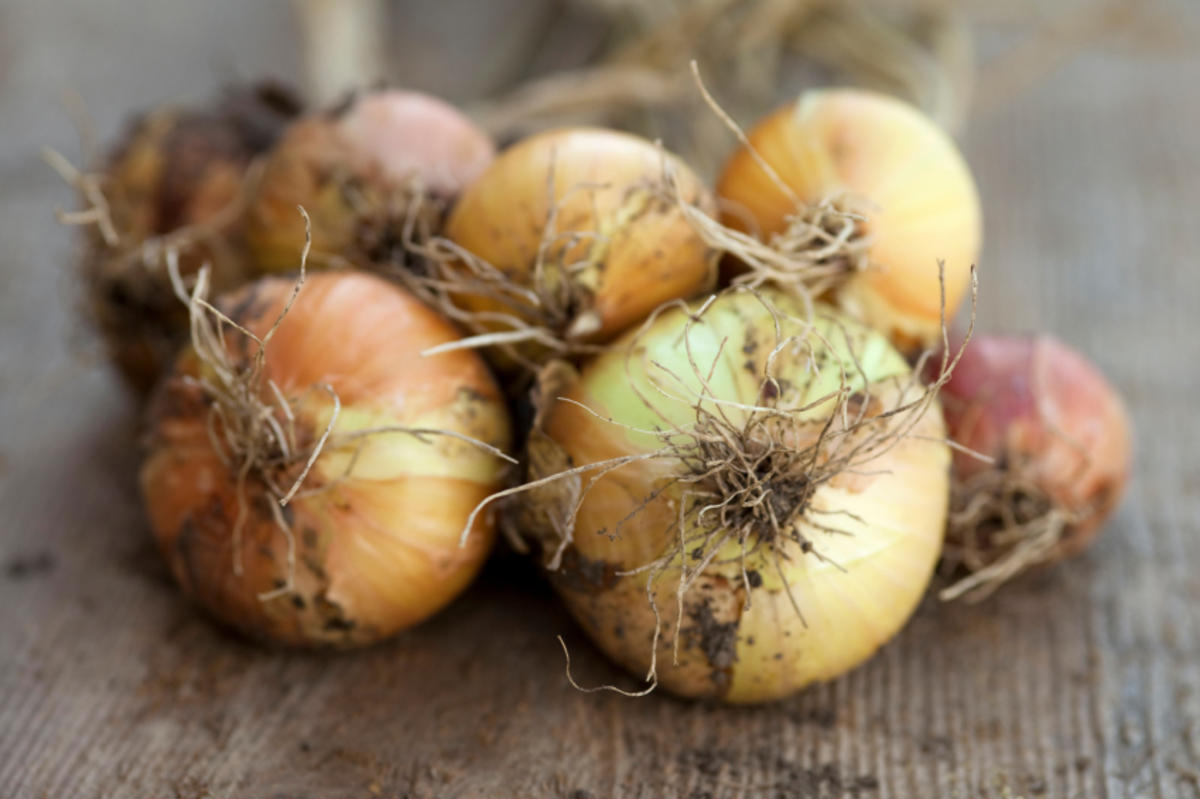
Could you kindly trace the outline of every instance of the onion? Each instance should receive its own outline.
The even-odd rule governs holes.
[[[88,242],[83,268],[91,313],[105,339],[111,357],[124,378],[139,393],[147,393],[167,366],[186,334],[187,313],[175,297],[161,261],[161,251],[168,244],[180,252],[183,273],[190,275],[203,263],[210,263],[212,285],[221,292],[246,281],[248,269],[236,235],[238,203],[244,176],[252,159],[271,145],[287,121],[299,111],[299,102],[283,87],[266,83],[230,91],[210,107],[157,109],[134,121],[98,174],[80,175],[58,160],[60,171],[79,187],[86,203],[92,206]]]
[[[948,566],[963,568],[971,574],[942,593],[943,598],[983,598],[1009,578],[1033,565],[1053,562],[1082,552],[1118,504],[1130,476],[1131,436],[1127,414],[1116,391],[1084,357],[1049,336],[1030,337],[979,336],[967,346],[951,378],[941,389],[951,437],[966,450],[954,456],[954,511],[950,518],[946,555]]]
[[[398,287],[365,273],[330,273],[311,276],[288,309],[294,282],[281,278],[262,279],[225,298],[218,306],[240,328],[221,335],[202,301],[203,280],[191,302],[193,341],[158,392],[150,409],[150,447],[140,477],[150,523],[171,569],[186,593],[221,621],[256,638],[288,644],[349,646],[372,642],[426,619],[462,591],[484,560],[494,537],[491,519],[478,518],[461,547],[459,537],[470,509],[500,485],[510,427],[501,394],[477,354],[457,351],[426,358],[420,352],[458,336],[449,324]]]
[[[713,210],[712,196],[686,164],[645,139],[610,130],[571,128],[528,137],[503,153],[460,197],[447,220],[442,251],[430,255],[443,266],[434,283],[442,289],[438,305],[474,332],[500,334],[484,340],[491,343],[537,342],[523,349],[507,347],[509,358],[497,361],[506,365],[523,358],[537,362],[549,352],[565,357],[590,349],[585,345],[609,340],[668,300],[693,296],[713,283],[712,254],[666,188],[668,178],[689,204]]]
[[[304,239],[304,227],[294,210],[299,203],[311,215],[313,258],[318,265],[342,258],[363,267],[401,257],[406,225],[418,223],[436,233],[445,204],[488,165],[494,154],[494,145],[488,135],[452,106],[422,93],[392,90],[367,93],[330,112],[312,115],[293,124],[273,151],[258,184],[247,221],[247,238],[257,263],[267,271],[293,271]]]
[[[748,143],[730,159],[718,181],[717,194],[729,207],[722,220],[737,230],[754,232],[821,279],[838,267],[845,272],[844,282],[834,293],[838,305],[887,335],[906,351],[933,343],[939,334],[942,309],[938,261],[945,261],[945,313],[951,317],[965,295],[980,247],[981,229],[979,200],[971,174],[951,139],[921,112],[899,100],[859,89],[812,90],[759,122],[748,134]],[[864,259],[870,268],[858,269]]]
[[[948,501],[950,455],[935,394],[922,386],[885,337],[818,303],[810,325],[802,301],[780,290],[727,292],[700,305],[676,302],[566,379],[528,442],[530,483],[502,495],[524,492],[518,523],[540,544],[555,587],[588,635],[615,661],[681,696],[755,702],[780,698],[816,681],[834,678],[866,659],[901,627],[922,596],[940,551]]]

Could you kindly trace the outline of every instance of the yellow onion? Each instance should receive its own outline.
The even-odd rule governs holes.
[[[293,291],[293,280],[267,277],[225,298],[219,305],[238,325],[268,343],[262,360],[252,339],[236,330],[185,351],[151,404],[149,452],[141,471],[141,485],[152,528],[173,573],[186,593],[221,621],[259,639],[289,644],[349,646],[372,642],[426,619],[463,590],[482,563],[494,538],[491,519],[480,518],[460,548],[460,536],[470,509],[498,486],[504,465],[496,453],[510,444],[509,420],[498,389],[479,356],[465,350],[424,358],[421,351],[457,337],[453,327],[398,287],[360,272],[329,272],[310,277],[274,333],[269,333]]]
[[[312,115],[293,123],[272,152],[257,187],[246,225],[248,242],[258,265],[266,271],[293,271],[305,240],[305,226],[295,212],[297,204],[310,214],[314,262],[319,264],[329,257],[343,258],[360,265],[386,261],[399,253],[410,212],[436,232],[444,204],[485,168],[495,154],[491,138],[454,107],[430,96],[414,92],[389,90],[366,93],[329,112]]]
[[[203,263],[210,264],[212,285],[219,291],[231,289],[248,279],[248,269],[237,238],[237,202],[250,161],[269,147],[290,118],[299,111],[299,103],[285,88],[267,83],[230,91],[210,107],[157,109],[134,121],[114,153],[100,169],[98,187],[105,201],[110,231],[91,228],[83,267],[91,313],[105,339],[110,355],[127,382],[140,393],[147,393],[169,363],[186,332],[186,312],[175,296],[156,250],[146,243],[176,238],[183,272],[190,275]]]
[[[529,440],[530,480],[520,518],[542,546],[554,585],[589,636],[614,660],[636,673],[647,674],[676,695],[755,703],[783,697],[815,681],[832,679],[865,660],[902,627],[928,585],[941,545],[948,500],[950,454],[937,402],[884,337],[820,303],[810,326],[799,300],[776,290],[726,292],[708,303],[668,309],[591,361],[566,383]]]
[[[981,246],[981,221],[978,194],[970,171],[950,137],[916,109],[899,100],[862,90],[834,89],[809,92],[759,122],[748,134],[749,144],[792,193],[785,192],[744,146],[726,164],[717,186],[718,196],[730,206],[722,220],[731,227],[769,237],[786,233],[790,218],[803,211],[795,203],[815,204],[832,197],[845,196],[865,216],[858,233],[869,238],[869,268],[855,273],[835,292],[838,305],[888,335],[905,350],[932,343],[939,335],[941,306],[938,261],[945,261],[946,314],[952,315],[964,297]]]
[[[1025,569],[1080,554],[1091,543],[1102,524],[1117,507],[1128,482],[1131,465],[1131,433],[1128,417],[1118,393],[1086,358],[1050,336],[985,336],[972,339],[941,392],[951,437],[964,448],[954,457],[954,510],[947,534],[947,563],[971,573],[942,594],[945,599],[965,595],[977,600]]]
[[[663,181],[669,172],[685,201],[712,211],[713,199],[696,175],[681,160],[640,137],[605,129],[569,128],[531,136],[505,151],[460,197],[446,222],[445,235],[456,245],[481,260],[501,279],[501,285],[464,281],[450,296],[455,305],[472,313],[485,329],[504,330],[526,325],[567,342],[602,342],[610,339],[669,299],[692,296],[712,284],[712,253],[691,226]],[[509,316],[510,322],[496,321],[497,315]]]

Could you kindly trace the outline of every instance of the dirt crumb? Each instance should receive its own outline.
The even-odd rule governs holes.
[[[209,786],[203,781],[194,777],[185,777],[175,782],[172,786],[172,790],[174,799],[209,799],[212,795]]]
[[[935,759],[950,763],[955,763],[955,754],[953,742],[948,736],[936,735],[928,735],[918,740],[918,748],[921,753]]]
[[[802,708],[790,713],[788,717],[791,722],[798,725],[813,725],[823,729],[833,729],[837,723],[837,712],[834,706],[819,706]]]
[[[564,551],[560,568],[551,574],[552,578],[560,582],[570,589],[587,593],[598,593],[612,587],[618,579],[617,568],[614,564],[601,560],[592,560],[582,554],[572,545]]]
[[[20,555],[12,557],[5,563],[4,572],[8,579],[16,581],[43,576],[53,571],[56,565],[56,557],[47,550],[26,555]]]

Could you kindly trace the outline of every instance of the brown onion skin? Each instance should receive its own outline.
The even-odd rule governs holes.
[[[105,340],[109,354],[123,378],[138,395],[146,395],[174,357],[186,328],[187,313],[176,297],[161,264],[146,265],[139,250],[146,240],[210,221],[237,201],[249,163],[273,144],[285,124],[300,110],[300,103],[287,88],[269,82],[231,90],[210,107],[156,109],[134,120],[104,165],[102,186],[120,242],[114,247],[90,228],[83,269],[91,314]],[[186,277],[208,263],[214,291],[232,290],[250,277],[234,224],[221,232],[220,242],[182,247],[179,266]]]
[[[458,542],[471,509],[500,486],[500,460],[453,438],[433,436],[428,445],[400,450],[412,457],[395,458],[393,446],[412,440],[402,434],[368,438],[365,448],[327,446],[283,515],[295,538],[294,592],[264,601],[260,595],[286,585],[288,542],[270,507],[279,500],[253,470],[239,493],[236,464],[226,463],[214,446],[210,428],[212,401],[196,381],[209,373],[189,347],[156,393],[149,409],[148,453],[139,476],[150,526],[173,575],[186,595],[221,622],[259,641],[292,646],[344,648],[369,644],[423,621],[457,596],[479,570],[495,537],[492,518],[480,518],[462,548]],[[310,276],[266,350],[266,374],[293,403],[301,447],[311,448],[326,426],[331,404],[326,384],[338,393],[343,431],[390,424],[454,430],[505,450],[512,434],[504,401],[487,368],[475,353],[461,350],[423,359],[421,350],[459,337],[451,325],[401,289],[377,277],[355,272],[331,272]],[[219,305],[230,317],[260,337],[271,327],[294,288],[291,278],[264,278],[224,298]],[[246,336],[231,333],[227,347],[236,364],[246,365],[254,350]],[[240,539],[241,574],[235,573],[235,527],[241,509],[245,513]],[[302,464],[295,461],[273,479],[285,486],[296,479]],[[352,457],[356,466],[350,478],[345,471]],[[470,474],[459,467],[468,458]]]
[[[402,237],[412,184],[419,183],[437,204],[445,204],[487,167],[496,152],[490,136],[454,107],[426,94],[399,90],[381,90],[354,97],[337,109],[301,118],[288,129],[270,155],[257,186],[247,218],[247,240],[257,265],[269,273],[295,270],[305,238],[305,224],[295,210],[301,204],[310,215],[314,268],[323,265],[325,256],[341,257],[363,267],[387,259]],[[431,204],[429,222],[436,230],[442,211]]]
[[[1098,530],[1118,505],[1129,480],[1132,450],[1129,418],[1119,395],[1094,365],[1077,352],[1052,337],[1040,336],[977,336],[969,342],[949,381],[940,390],[951,438],[969,450],[994,458],[995,466],[960,450],[953,459],[956,479],[963,480],[995,467],[1022,467],[1056,505],[1082,515],[1082,520],[1070,527],[1051,559],[1075,556],[1090,544]]]

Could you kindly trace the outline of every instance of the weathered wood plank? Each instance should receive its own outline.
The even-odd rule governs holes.
[[[1200,206],[1200,58],[1089,54],[1009,104],[988,110],[969,127],[964,143],[985,197],[988,245],[982,266],[981,325],[1000,330],[1050,329],[1097,359],[1129,399],[1138,432],[1138,472],[1129,500],[1092,553],[1078,562],[1025,580],[980,608],[925,604],[907,629],[869,664],[844,678],[770,708],[720,708],[655,696],[641,701],[577,693],[566,684],[555,633],[566,635],[581,682],[627,681],[586,644],[531,568],[514,557],[498,558],[478,585],[436,621],[367,652],[338,655],[263,651],[214,629],[179,599],[149,543],[136,502],[132,410],[89,349],[76,347],[62,271],[71,249],[47,210],[71,197],[35,159],[39,143],[70,148],[70,129],[53,102],[67,86],[82,92],[105,135],[128,110],[167,96],[201,97],[223,76],[209,64],[233,54],[239,73],[299,72],[285,4],[95,2],[43,3],[19,0],[0,6],[0,664],[0,797],[570,796],[1153,797],[1200,797],[1200,576],[1200,430],[1193,407],[1200,392],[1200,228],[1193,217]]]

